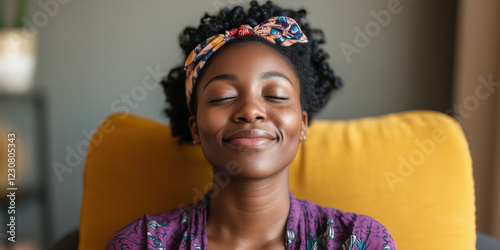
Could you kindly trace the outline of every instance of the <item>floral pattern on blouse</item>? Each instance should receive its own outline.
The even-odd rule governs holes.
[[[286,249],[306,249],[310,250],[323,249],[364,250],[372,249],[383,250],[392,250],[397,249],[395,243],[387,229],[377,221],[368,216],[345,212],[334,208],[322,207],[306,200],[296,199],[290,191],[290,208],[287,222],[286,241]],[[208,241],[206,231],[206,222],[210,191],[203,200],[174,210],[153,215],[145,215],[118,231],[108,242],[106,249],[110,250],[125,249],[153,249],[164,250],[171,249],[194,250],[208,250]]]

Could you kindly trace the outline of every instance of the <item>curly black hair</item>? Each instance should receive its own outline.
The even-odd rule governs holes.
[[[286,16],[294,19],[307,37],[310,42],[303,44],[296,43],[292,46],[286,47],[273,44],[258,36],[247,36],[232,39],[214,53],[203,67],[207,68],[211,61],[223,50],[233,45],[248,42],[258,42],[266,45],[274,49],[290,62],[298,76],[300,85],[300,100],[302,109],[308,113],[309,125],[313,116],[326,105],[333,90],[339,88],[342,84],[340,78],[336,76],[327,62],[328,54],[321,49],[319,45],[325,43],[323,32],[318,29],[312,29],[305,20],[306,13],[304,9],[299,10],[283,9],[269,1],[260,6],[256,1],[252,1],[246,13],[241,5],[230,9],[226,8],[221,10],[216,16],[206,13],[201,19],[201,23],[198,28],[190,27],[185,28],[178,40],[186,58],[197,45],[211,36],[223,33],[227,30],[238,27],[243,24],[247,24],[253,27],[272,17],[279,16]],[[192,136],[188,126],[188,121],[190,114],[186,101],[185,92],[185,73],[183,65],[171,69],[167,77],[162,80],[161,84],[164,89],[168,105],[165,112],[170,119],[172,136],[180,136],[179,142],[192,142]],[[196,116],[197,105],[196,100],[196,92],[193,92],[190,107],[192,111]]]

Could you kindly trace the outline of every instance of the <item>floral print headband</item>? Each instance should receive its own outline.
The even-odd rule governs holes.
[[[261,23],[253,28],[248,25],[242,25],[238,28],[234,28],[222,34],[215,35],[210,37],[201,43],[190,53],[185,62],[184,70],[186,71],[185,92],[188,108],[195,83],[201,70],[212,54],[228,41],[236,37],[242,37],[248,35],[257,35],[262,37],[274,44],[278,44],[282,46],[290,46],[297,42],[302,43],[306,43],[308,42],[307,38],[294,19],[283,16],[276,16],[278,17],[273,17]]]

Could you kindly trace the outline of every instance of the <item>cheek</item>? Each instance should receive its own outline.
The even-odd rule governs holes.
[[[201,139],[203,142],[211,144],[220,130],[224,127],[227,122],[227,115],[222,112],[215,112],[211,109],[203,109],[203,108],[198,111],[198,118],[197,116],[198,123],[198,127]]]
[[[300,132],[302,121],[302,117],[301,110],[296,108],[287,108],[289,109],[281,110],[277,115],[279,121],[275,123],[278,125],[278,129],[283,133],[284,139],[286,142],[288,140],[292,142],[296,140],[300,137]]]

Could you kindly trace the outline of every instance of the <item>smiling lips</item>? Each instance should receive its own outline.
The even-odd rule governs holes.
[[[253,129],[251,130],[241,130],[236,132],[232,134],[227,138],[224,141],[232,145],[236,146],[240,148],[257,148],[265,145],[277,139],[265,130],[257,129]]]

